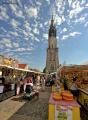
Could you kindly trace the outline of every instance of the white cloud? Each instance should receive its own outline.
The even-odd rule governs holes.
[[[80,35],[82,33],[76,32],[72,32],[74,33],[69,33],[69,37],[70,36]]]
[[[11,8],[13,13],[18,17],[19,17],[23,18],[24,16],[23,15],[23,11],[19,9],[20,6],[19,7],[17,6],[19,5],[14,4],[16,5],[10,4],[10,8]],[[21,3],[22,2],[17,2],[19,3],[18,4],[20,3],[20,5],[22,4]]]
[[[83,5],[85,5],[87,1],[86,0],[82,0],[80,4]]]
[[[36,28],[34,28],[33,31],[35,34],[39,34],[39,30]]]
[[[21,10],[17,10],[19,11],[15,12],[15,15],[19,17],[24,18],[23,13]]]
[[[11,30],[10,34],[17,37],[18,35],[18,33],[16,32],[12,32]]]
[[[72,1],[74,0],[68,0],[69,6],[73,5],[72,4]]]
[[[88,27],[88,22],[86,22],[84,26],[87,27]]]
[[[65,28],[61,31],[66,32],[67,30],[67,28]]]
[[[17,0],[18,5],[21,7],[22,7],[22,0]]]
[[[24,38],[27,42],[29,39],[28,37],[24,37]]]
[[[29,35],[33,37],[35,35],[33,33],[29,33],[31,34]]]
[[[35,36],[35,41],[39,42],[40,40],[36,37]]]
[[[13,19],[11,21],[11,26],[12,24],[13,28],[17,28],[19,24],[17,20]]]
[[[12,9],[12,11],[18,17],[24,18],[24,15],[23,15],[23,10],[20,10],[20,7],[23,7],[21,6],[21,2],[19,0],[18,3],[19,5],[16,5],[16,4],[13,5],[13,4],[10,4],[10,7]],[[20,6],[19,5],[20,5]]]
[[[36,0],[36,4],[39,6],[43,5],[42,4],[41,2],[37,1]]]
[[[14,51],[17,51],[22,52],[27,50],[24,48],[19,48]]]
[[[56,5],[58,13],[61,15],[63,14],[65,7],[64,8],[65,2],[62,0],[56,0]]]
[[[43,34],[44,39],[47,40],[48,40],[48,34]]]
[[[7,50],[3,52],[7,53],[6,52],[10,53],[13,52],[11,53],[18,52],[18,54],[24,52],[30,52],[35,49],[31,47],[29,48],[21,48],[23,47],[19,48],[18,47],[15,49],[8,49],[10,48],[6,49]],[[16,43],[15,45],[17,46]]]
[[[65,20],[65,18],[63,14],[61,18],[62,20],[63,23]]]
[[[60,18],[57,14],[56,19],[56,21],[59,26],[62,22],[61,16]]]
[[[12,51],[20,52],[31,51],[34,49],[32,48],[19,48],[15,50]]]
[[[26,32],[24,29],[23,32],[22,30],[23,34],[25,37],[29,37],[29,32]]]
[[[78,13],[83,12],[81,11],[85,8],[81,7],[79,7],[70,11],[69,16],[70,19],[75,18],[76,18]]]
[[[78,2],[80,1],[76,0],[73,2],[72,0],[71,5],[72,6],[69,6],[73,8],[69,11],[69,17],[70,19],[75,18],[76,18],[78,14],[82,12],[85,8],[86,7],[80,4],[82,3],[83,5],[83,2]],[[69,0],[69,1],[70,1],[71,0]]]
[[[88,7],[88,3],[87,2],[86,7]]]
[[[18,48],[19,46],[19,44],[14,42],[13,45],[14,47]]]
[[[47,20],[44,24],[44,26],[48,25],[49,23]]]
[[[76,1],[72,2],[72,7],[73,9],[78,8],[76,7],[80,5],[80,4],[78,0],[74,0]]]
[[[70,37],[73,37],[77,35],[78,35],[82,34],[78,32],[73,32],[71,33],[67,34],[69,35],[64,35],[62,38],[62,40],[64,40]]]
[[[41,23],[39,24],[40,28],[43,28],[43,24]]]
[[[17,5],[15,4],[11,4],[9,5],[13,12],[16,13],[17,11]]]
[[[50,0],[46,0],[47,3],[50,4]]]
[[[84,23],[86,18],[85,17],[84,15],[83,17],[79,17],[81,18],[75,20],[74,22],[77,23]]]
[[[0,44],[4,45],[5,47],[12,48],[12,43],[10,39],[4,38],[2,38],[4,39],[0,41]]]
[[[70,36],[68,35],[64,35],[62,38],[62,40],[64,40],[68,38]]]
[[[23,53],[18,53],[23,56],[23,54],[26,55],[31,55],[33,53],[29,52],[21,52]]]
[[[26,20],[24,23],[24,28],[28,31],[30,32],[32,29],[30,26],[29,22]]]
[[[36,18],[38,14],[38,11],[36,7],[35,8],[33,7],[29,7],[29,8],[25,6],[25,10],[27,14],[31,17],[35,17]]]
[[[5,20],[5,21],[9,19],[9,17],[7,13],[7,9],[4,7],[0,7],[1,11],[0,9],[0,18],[1,20]]]

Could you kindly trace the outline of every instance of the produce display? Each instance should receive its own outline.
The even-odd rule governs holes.
[[[62,86],[58,87],[56,86],[52,86],[52,93],[49,100],[49,119],[47,120],[52,120],[50,119],[55,120],[77,120],[75,119],[80,120],[80,107],[77,102],[73,99],[73,97],[72,93],[68,90],[64,90],[63,91]]]
[[[72,101],[73,99],[73,95],[69,92],[62,92],[62,96],[63,100]]]
[[[53,93],[53,99],[56,100],[62,100],[62,96],[58,93]]]
[[[73,95],[68,91],[62,91],[61,95],[60,93],[53,93],[53,99],[56,100],[63,100],[61,99],[68,101],[72,101],[73,99]]]

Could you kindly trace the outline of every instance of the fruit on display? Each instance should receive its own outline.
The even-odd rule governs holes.
[[[53,93],[53,99],[59,101],[57,100],[62,100],[62,96],[61,95],[57,93]]]
[[[73,95],[69,92],[65,91],[67,92],[63,92],[62,95],[62,97],[64,100],[71,101],[73,100]]]

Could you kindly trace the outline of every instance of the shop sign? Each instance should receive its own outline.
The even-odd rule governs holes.
[[[55,120],[72,120],[72,106],[67,106],[55,105]]]
[[[9,58],[4,58],[4,65],[8,65],[11,66],[12,64],[12,60],[8,59]]]

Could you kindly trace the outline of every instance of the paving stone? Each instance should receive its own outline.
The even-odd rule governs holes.
[[[31,101],[27,101],[15,114],[8,120],[17,120],[15,119],[20,120],[48,120],[48,104],[50,93],[50,89],[47,88],[45,92],[40,92],[39,99],[38,100],[34,99],[32,99]]]

